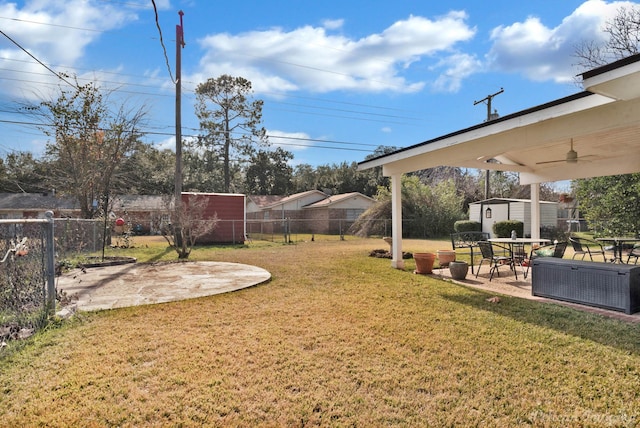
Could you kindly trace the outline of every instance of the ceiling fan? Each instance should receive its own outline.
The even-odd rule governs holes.
[[[545,164],[564,162],[573,164],[578,162],[578,158],[582,160],[586,158],[593,157],[592,155],[580,157],[578,157],[578,153],[573,149],[573,138],[570,141],[570,150],[566,154],[565,159],[552,160],[552,161],[537,162],[538,165]]]

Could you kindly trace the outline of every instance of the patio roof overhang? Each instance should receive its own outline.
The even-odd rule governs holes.
[[[640,171],[640,54],[582,74],[585,91],[536,107],[446,135],[373,159],[359,163],[360,170],[381,166],[386,177],[438,166],[445,166],[518,172],[521,185],[638,172]],[[565,158],[572,145],[579,157],[576,163],[565,162]]]

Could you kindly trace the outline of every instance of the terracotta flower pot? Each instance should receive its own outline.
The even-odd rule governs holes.
[[[456,255],[455,251],[451,250],[438,250],[437,253],[439,264],[442,267],[448,266],[452,261],[455,261],[456,257]]]
[[[434,253],[414,253],[413,257],[416,263],[416,268],[415,273],[420,274],[428,274],[432,273],[433,266],[436,256]]]
[[[454,261],[449,264],[449,268],[452,279],[456,280],[460,280],[465,279],[468,272],[469,266],[467,262],[463,261]]]

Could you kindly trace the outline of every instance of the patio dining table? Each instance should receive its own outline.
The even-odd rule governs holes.
[[[508,245],[514,269],[516,264],[520,264],[523,268],[522,259],[519,263],[513,247],[514,244],[527,244],[531,245],[536,244],[546,244],[551,242],[551,240],[543,238],[491,238],[487,240],[493,243],[506,244]],[[523,275],[524,273],[524,267],[523,269]],[[517,272],[516,275],[517,278]],[[526,279],[526,273],[525,276]]]
[[[631,242],[635,242],[640,241],[640,238],[626,237],[604,237],[602,238],[596,238],[596,241],[612,244],[614,256],[612,263],[623,263],[622,256],[623,251],[625,243]]]

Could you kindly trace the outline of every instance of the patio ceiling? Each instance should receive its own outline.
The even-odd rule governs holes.
[[[385,177],[439,166],[446,166],[519,172],[521,184],[549,182],[591,177],[640,172],[640,54],[582,74],[585,92],[583,92],[412,146],[359,164],[361,170],[382,165]],[[578,156],[577,163],[568,163],[565,159],[572,145]]]

